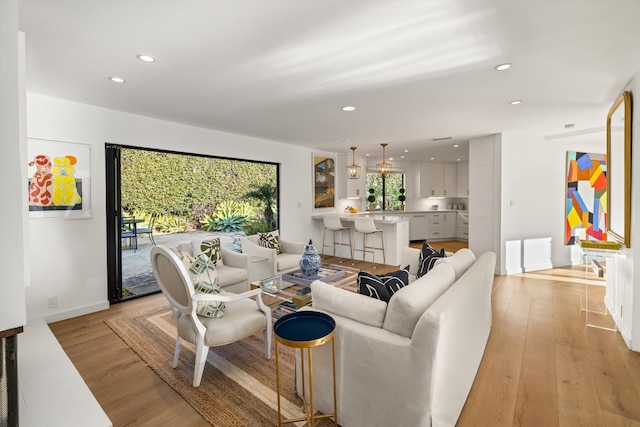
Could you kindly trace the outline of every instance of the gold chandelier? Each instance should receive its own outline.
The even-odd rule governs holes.
[[[350,147],[352,151],[353,157],[352,164],[347,166],[347,173],[348,179],[359,179],[360,177],[361,166],[357,165],[355,162],[355,151],[357,147]]]
[[[376,168],[377,172],[378,173],[383,177],[391,173],[392,169],[392,164],[388,162],[385,161],[385,147],[389,144],[385,143],[382,143],[381,145],[383,149],[383,157],[381,162],[376,164]]]

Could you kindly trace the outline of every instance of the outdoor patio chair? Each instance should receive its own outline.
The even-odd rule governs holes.
[[[237,294],[224,292],[216,294],[196,293],[192,282],[186,267],[174,252],[163,245],[152,247],[150,255],[152,268],[158,284],[171,306],[177,322],[177,338],[173,363],[173,368],[177,367],[182,340],[186,340],[196,346],[193,387],[199,387],[205,367],[209,347],[229,344],[246,338],[260,331],[264,331],[265,357],[268,361],[271,357],[272,324],[270,308],[263,303],[260,288]],[[212,303],[221,301],[225,303],[224,316],[219,318],[202,317],[196,313],[198,302]]]
[[[148,235],[151,242],[154,247],[156,244],[153,236],[154,224],[156,219],[156,215],[152,215],[149,221],[148,226],[149,227],[138,227],[136,231],[137,236],[144,235]]]

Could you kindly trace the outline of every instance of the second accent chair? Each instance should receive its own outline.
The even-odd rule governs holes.
[[[250,282],[276,276],[288,272],[298,269],[300,260],[304,251],[305,244],[301,243],[288,241],[280,238],[278,230],[267,233],[259,233],[255,235],[251,235],[244,238],[240,238],[242,252],[250,256]]]

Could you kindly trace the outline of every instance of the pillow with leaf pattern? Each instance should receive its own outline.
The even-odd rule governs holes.
[[[283,254],[283,250],[279,240],[279,236],[269,233],[258,233],[258,238],[260,246],[271,249],[275,249],[278,255]]]
[[[200,254],[195,258],[184,252],[183,251],[180,258],[188,272],[194,287],[195,293],[212,294],[218,294],[222,292],[218,282],[218,275],[210,259],[205,254]],[[225,305],[224,302],[198,302],[198,306],[196,310],[197,314],[206,317],[219,318],[224,316]]]
[[[203,254],[208,257],[215,267],[218,267],[222,265],[221,254],[221,242],[220,238],[214,238],[209,240],[199,241],[194,241],[192,249],[194,256],[201,254]]]

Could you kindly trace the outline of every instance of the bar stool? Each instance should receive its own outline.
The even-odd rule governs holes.
[[[324,255],[324,247],[333,247],[333,257],[336,253],[336,247],[340,248],[339,258],[342,258],[342,246],[349,246],[349,253],[352,258],[353,254],[353,250],[351,236],[349,228],[343,226],[338,215],[325,215],[323,219],[324,223],[324,228],[322,248],[322,252]],[[331,231],[333,234],[333,246],[324,244],[327,231]],[[342,243],[342,236],[344,231],[346,231],[350,243]],[[339,242],[337,242],[336,233],[339,235]]]
[[[354,239],[356,243],[353,250],[355,259],[355,252],[359,251],[363,252],[363,261],[366,261],[366,253],[372,253],[372,262],[375,263],[375,250],[382,250],[383,260],[383,264],[386,264],[383,233],[381,229],[377,229],[372,218],[370,217],[356,217],[354,220],[355,229],[354,234]],[[357,249],[357,233],[362,233],[363,244],[362,249]],[[375,246],[376,241],[375,237],[376,233],[380,233],[381,246]],[[371,235],[373,240],[370,245],[367,245],[367,237]]]

